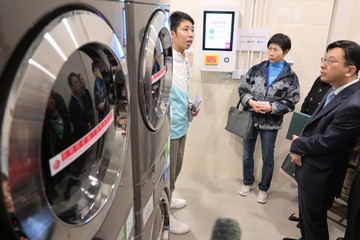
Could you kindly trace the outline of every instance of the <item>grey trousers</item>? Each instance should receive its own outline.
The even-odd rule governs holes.
[[[182,167],[184,154],[186,138],[186,134],[184,136],[178,139],[174,139],[170,140],[170,201],[171,201],[173,190],[174,192],[175,187],[175,183],[180,173]]]

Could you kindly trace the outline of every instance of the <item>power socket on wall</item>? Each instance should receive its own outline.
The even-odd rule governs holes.
[[[232,77],[232,72],[220,72],[220,78],[223,79],[231,79]]]
[[[232,72],[220,72],[220,78],[223,79],[241,79],[242,74],[241,72],[243,71],[239,70],[236,70]]]
[[[236,70],[232,72],[232,79],[241,79],[242,73],[241,75],[241,70]]]

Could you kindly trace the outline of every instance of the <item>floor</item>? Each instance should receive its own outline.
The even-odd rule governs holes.
[[[247,197],[242,197],[237,193],[241,185],[241,180],[226,179],[220,178],[209,178],[193,176],[180,175],[177,181],[176,189],[173,195],[174,198],[184,198],[187,202],[187,206],[179,210],[172,210],[172,214],[180,220],[189,224],[192,230],[189,233],[182,235],[171,234],[171,240],[209,240],[211,236],[212,227],[216,219],[220,217],[226,217],[235,219],[239,222],[242,240],[281,240],[285,237],[300,238],[300,231],[296,227],[296,223],[288,220],[289,215],[297,210],[297,191],[296,186],[288,181],[285,177],[278,173],[277,181],[272,183],[271,189],[269,191],[269,201],[265,204],[259,204],[256,200],[258,189],[254,189]],[[329,226],[330,240],[334,240],[344,234],[345,229],[343,215],[345,207],[337,204],[331,212],[329,210],[329,217],[328,222]],[[334,212],[340,211],[336,215]]]

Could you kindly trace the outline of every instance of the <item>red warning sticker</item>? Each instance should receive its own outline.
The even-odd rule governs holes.
[[[163,77],[166,72],[166,66],[165,66],[161,69],[159,69],[161,70],[152,75],[152,84],[153,84],[158,81],[161,77]]]
[[[73,162],[94,144],[95,144],[98,139],[104,134],[114,121],[114,115],[112,109],[107,116],[96,126],[89,132],[76,142],[67,148],[63,151],[53,157],[49,160],[51,176],[53,176],[59,172],[71,163]]]

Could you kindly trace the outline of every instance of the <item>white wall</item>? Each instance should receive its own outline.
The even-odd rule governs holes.
[[[239,98],[237,90],[240,80],[220,79],[218,72],[199,72],[198,56],[200,49],[202,7],[206,5],[226,5],[237,6],[241,9],[239,17],[239,26],[250,28],[251,26],[268,28],[270,36],[278,32],[282,32],[290,37],[292,41],[292,48],[287,57],[292,59],[296,64],[292,67],[299,77],[301,88],[301,100],[295,110],[299,110],[302,102],[313,82],[319,74],[320,64],[320,59],[324,54],[329,38],[334,7],[342,4],[343,0],[226,0],[219,1],[211,0],[203,1],[185,0],[171,0],[171,11],[179,10],[186,12],[195,19],[195,42],[190,50],[194,57],[194,65],[191,72],[190,97],[194,98],[199,93],[203,98],[200,113],[191,124],[188,133],[183,170],[183,174],[242,179],[242,140],[232,135],[224,130],[229,106],[236,104]],[[290,143],[285,136],[292,113],[285,115],[284,127],[279,131],[275,151],[275,172],[279,169],[283,160],[288,152]],[[347,36],[341,37],[360,42],[360,23],[359,19],[360,7],[360,1],[350,1],[353,5]],[[245,52],[239,52],[239,69],[243,70],[267,58],[266,54],[254,53],[252,62],[248,61],[250,54]],[[260,145],[258,144],[255,155],[256,179],[259,180],[261,173],[261,158]],[[256,8],[256,16],[252,24],[252,20],[255,10],[251,11]],[[349,4],[349,0],[345,0],[343,4]],[[332,33],[339,30],[333,27]],[[274,177],[276,182],[276,173]]]

